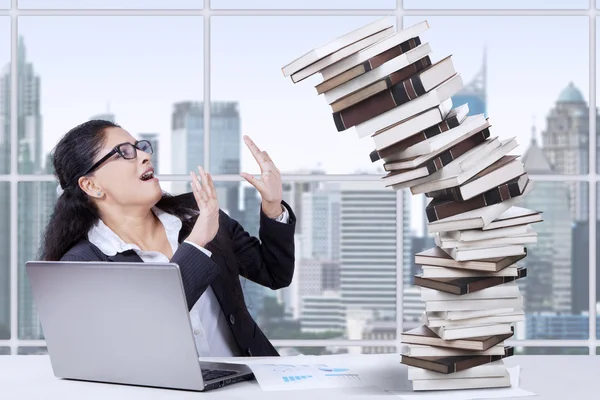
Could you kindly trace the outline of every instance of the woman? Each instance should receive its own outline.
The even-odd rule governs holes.
[[[136,141],[128,132],[112,122],[94,119],[74,128],[61,139],[54,150],[53,165],[62,190],[44,234],[41,259],[50,261],[173,262],[179,265],[198,352],[200,356],[267,356],[279,355],[247,311],[238,275],[275,290],[290,285],[294,270],[294,235],[296,218],[289,205],[282,200],[281,175],[265,151],[260,151],[248,137],[243,138],[262,170],[261,180],[245,173],[240,174],[261,193],[259,239],[248,234],[243,227],[220,209],[211,175],[199,167],[199,176],[190,171],[193,192],[175,197],[163,193],[154,175],[151,161],[152,147],[148,141]]]

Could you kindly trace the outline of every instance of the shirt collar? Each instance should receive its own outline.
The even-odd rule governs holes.
[[[107,256],[112,256],[132,249],[138,253],[143,252],[137,245],[125,242],[111,229],[100,219],[97,221],[88,232],[88,240],[95,245]],[[151,211],[156,215],[163,225],[165,229],[169,243],[173,252],[177,251],[179,233],[182,227],[182,222],[178,217],[167,213],[154,206]]]

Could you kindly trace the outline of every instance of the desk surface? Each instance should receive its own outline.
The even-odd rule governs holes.
[[[0,398],[26,400],[35,399],[59,399],[63,400],[98,399],[142,399],[146,400],[165,399],[173,400],[182,399],[196,399],[200,396],[221,399],[281,399],[284,395],[286,400],[305,399],[351,399],[394,398],[399,398],[385,390],[401,390],[406,383],[406,367],[399,363],[399,355],[394,354],[349,356],[353,362],[360,362],[363,367],[376,377],[380,387],[308,390],[279,392],[264,392],[256,381],[239,383],[202,393],[185,391],[88,382],[59,379],[54,377],[48,356],[0,356]],[[515,356],[504,360],[507,367],[521,365],[520,388],[534,392],[540,396],[521,398],[542,399],[592,399],[597,397],[600,392],[600,356]]]

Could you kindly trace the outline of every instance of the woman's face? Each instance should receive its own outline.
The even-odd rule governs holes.
[[[109,200],[114,203],[126,206],[146,205],[152,206],[161,199],[162,193],[158,180],[155,176],[150,154],[136,148],[136,157],[132,159],[126,159],[116,153],[98,167],[89,177],[95,186],[89,186],[90,182],[83,182],[84,188],[96,187],[101,194],[100,198]],[[136,140],[125,130],[121,128],[107,128],[105,132],[105,143],[93,162],[95,163],[113,150],[116,146],[126,143],[135,144]],[[128,150],[129,155],[135,154],[130,146]],[[91,192],[92,197],[98,198],[97,193]]]

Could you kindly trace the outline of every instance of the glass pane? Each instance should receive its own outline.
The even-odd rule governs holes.
[[[483,1],[477,0],[454,0],[450,1],[444,0],[403,0],[403,5],[405,9],[584,9],[588,8],[589,4],[588,0],[494,0]]]
[[[19,22],[22,56],[31,62],[26,78],[19,80],[28,89],[33,83],[44,86],[42,91],[28,90],[26,100],[36,107],[37,112],[25,116],[25,123],[19,126],[19,134],[26,139],[21,143],[19,171],[23,173],[36,173],[45,167],[46,156],[68,130],[89,119],[98,118],[114,120],[135,137],[145,134],[152,134],[161,144],[152,159],[159,161],[161,173],[170,173],[172,110],[175,103],[188,100],[203,101],[203,17],[20,17]],[[104,54],[97,49],[107,49]],[[131,52],[135,47],[135,57]]]
[[[396,0],[371,0],[367,2],[363,0],[311,0],[295,1],[265,0],[211,0],[211,8],[216,9],[396,9]]]
[[[11,355],[11,348],[9,347],[0,347],[0,355]]]
[[[47,349],[46,347],[20,347],[19,346],[17,355],[46,355],[48,354]]]
[[[0,340],[10,339],[11,335],[11,320],[10,316],[11,300],[10,248],[10,239],[11,235],[10,228],[10,182],[0,182],[0,225],[3,229],[0,229]]]
[[[241,277],[241,284],[248,309],[269,339],[329,339],[396,340],[396,194],[393,190],[383,189],[376,183],[283,182],[283,200],[289,204],[297,220],[295,232],[295,269],[294,278],[290,286],[274,291]],[[252,236],[258,237],[260,208],[260,198],[255,188],[246,183],[216,182],[220,208],[237,221]],[[177,194],[186,191],[186,183],[171,182],[171,190]],[[240,209],[227,209],[227,205],[239,202],[244,206]],[[373,212],[365,211],[365,207],[371,207]],[[168,181],[162,187],[167,188]]]
[[[0,8],[7,9],[11,7],[10,0],[0,0]]]
[[[211,84],[211,95],[215,102],[211,108],[211,168],[230,173],[241,172],[260,173],[260,168],[241,138],[243,133],[249,135],[261,149],[267,151],[277,167],[284,173],[379,173],[383,171],[380,165],[371,162],[369,154],[374,148],[370,138],[359,139],[353,129],[342,132],[337,131],[330,108],[317,94],[313,86],[319,83],[313,76],[295,85],[281,74],[280,68],[305,52],[326,41],[374,21],[380,17],[213,17],[212,21]],[[285,31],[303,33],[280,36],[271,33]],[[201,152],[194,149],[194,160],[201,160]],[[244,60],[244,72],[240,73],[239,60]],[[198,118],[197,126],[201,129],[201,117]],[[307,30],[306,26],[315,27]]]
[[[525,321],[516,323],[514,339],[543,340],[583,340],[588,338],[589,320],[587,315],[588,305],[588,227],[587,193],[588,182],[567,182],[537,181],[531,178],[534,183],[534,190],[519,201],[518,206],[535,211],[542,211],[543,222],[530,224],[537,235],[537,243],[526,244],[527,256],[518,262],[516,266],[527,268],[527,274],[525,278],[516,281],[524,300]],[[403,328],[407,330],[420,325],[420,317],[424,309],[424,303],[421,299],[420,289],[410,282],[404,291]],[[541,149],[533,142],[523,149],[522,158],[526,170],[544,173],[536,167],[538,163],[543,163],[545,159]],[[430,237],[423,238],[421,231],[429,233],[426,219],[422,216],[419,222],[423,228],[413,225],[412,246],[416,246],[411,254],[434,247]],[[412,214],[423,215],[421,210],[425,205],[419,201],[413,202],[416,210]],[[569,194],[574,191],[577,201],[570,209]],[[407,272],[415,274],[414,265],[411,261],[409,269],[405,267],[405,281]],[[423,241],[429,241],[428,245],[422,246]]]
[[[515,351],[515,355],[589,355],[589,351],[588,347],[525,347],[527,348],[520,347],[516,347]]]
[[[0,77],[0,174],[6,174],[10,173],[10,133],[11,97],[10,86],[11,76],[10,72],[11,66],[10,59],[11,61],[10,24],[10,17],[0,17],[0,37],[4,39],[0,41],[0,64],[2,68],[2,74]]]
[[[275,347],[281,356],[310,355],[324,355],[347,354],[373,354],[396,353],[397,351],[395,346],[373,346],[369,347],[351,346],[339,346],[317,347],[309,346],[311,347]]]
[[[44,338],[41,325],[25,268],[25,262],[37,259],[41,242],[42,233],[52,213],[57,197],[56,189],[57,185],[53,180],[46,182],[18,182],[18,244],[19,284],[19,339],[26,340],[40,340]]]
[[[589,38],[587,17],[440,17],[421,16],[404,18],[404,26],[410,26],[426,19],[430,26],[426,39],[434,49],[436,61],[451,54],[456,70],[461,73],[465,86],[461,92],[453,97],[453,107],[468,103],[471,114],[483,113],[490,118],[491,134],[503,139],[516,137],[519,152],[532,141],[539,143],[548,162],[544,167],[558,174],[588,174],[588,139],[589,131],[587,95],[589,91]],[[571,43],[561,51],[560,62],[556,62],[555,47],[557,43]],[[561,26],[565,29],[557,30],[555,26]]]
[[[196,9],[203,8],[204,0],[88,0],[83,2],[79,0],[19,0],[19,8],[26,9],[34,9],[38,8],[45,9]]]

